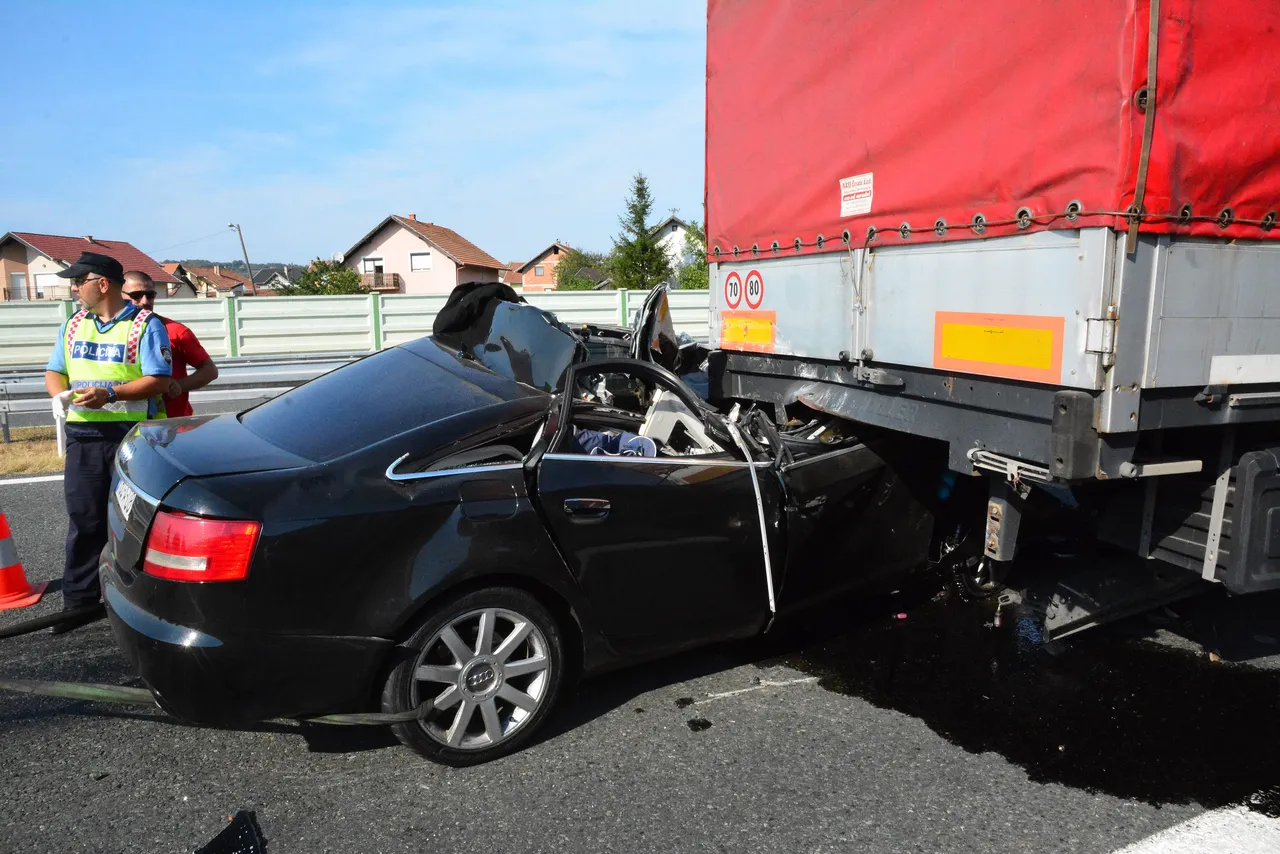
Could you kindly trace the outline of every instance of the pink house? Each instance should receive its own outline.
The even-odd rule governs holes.
[[[139,270],[148,273],[157,284],[178,285],[180,281],[148,256],[127,242],[97,239],[91,236],[76,237],[20,232],[9,232],[0,237],[0,296],[5,301],[34,300],[64,300],[72,298],[68,281],[57,277],[57,273],[67,268],[85,251],[107,255],[119,261],[126,271]],[[161,296],[167,296],[167,291],[161,291]]]
[[[363,287],[376,292],[412,294],[448,293],[459,283],[478,281],[500,282],[507,266],[452,230],[436,224],[418,221],[415,214],[406,216],[390,215],[341,256],[344,265],[361,273]]]

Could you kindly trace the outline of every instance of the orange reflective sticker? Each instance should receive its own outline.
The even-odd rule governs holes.
[[[1052,384],[1061,383],[1065,317],[1022,315],[1005,315],[940,311],[935,313],[934,367],[938,369]]]
[[[720,316],[720,347],[727,349],[769,353],[774,352],[776,337],[776,311],[721,311]]]

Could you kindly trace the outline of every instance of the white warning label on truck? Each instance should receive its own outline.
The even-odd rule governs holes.
[[[841,217],[847,217],[867,214],[871,212],[873,196],[873,172],[840,179]]]

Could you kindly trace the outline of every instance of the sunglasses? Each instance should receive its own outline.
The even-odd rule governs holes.
[[[86,274],[86,275],[74,278],[71,282],[71,286],[78,288],[95,280],[104,278],[103,277],[90,274]]]
[[[156,290],[144,290],[142,291],[127,292],[123,295],[132,301],[137,302],[147,299],[152,299],[156,297]]]

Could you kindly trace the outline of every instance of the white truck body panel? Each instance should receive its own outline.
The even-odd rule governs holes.
[[[1280,382],[1280,244],[1272,242],[1220,242],[1191,238],[1143,237],[1134,256],[1125,255],[1123,237],[1104,227],[1069,231],[1046,231],[986,240],[895,246],[890,243],[819,255],[788,257],[786,249],[721,259],[712,265],[710,335],[713,346],[830,362],[862,362],[989,377],[1096,393],[1100,397],[1099,431],[1120,433],[1141,429],[1137,419],[1141,390],[1183,389],[1192,395],[1210,384],[1239,385]],[[957,368],[941,349],[939,314],[990,323],[985,331],[1002,335],[1003,324],[1059,319],[1061,363],[1051,370],[974,363]],[[773,327],[768,342],[743,347],[730,331],[734,320]],[[734,275],[741,282],[760,279],[758,305],[744,284],[734,306]]]

